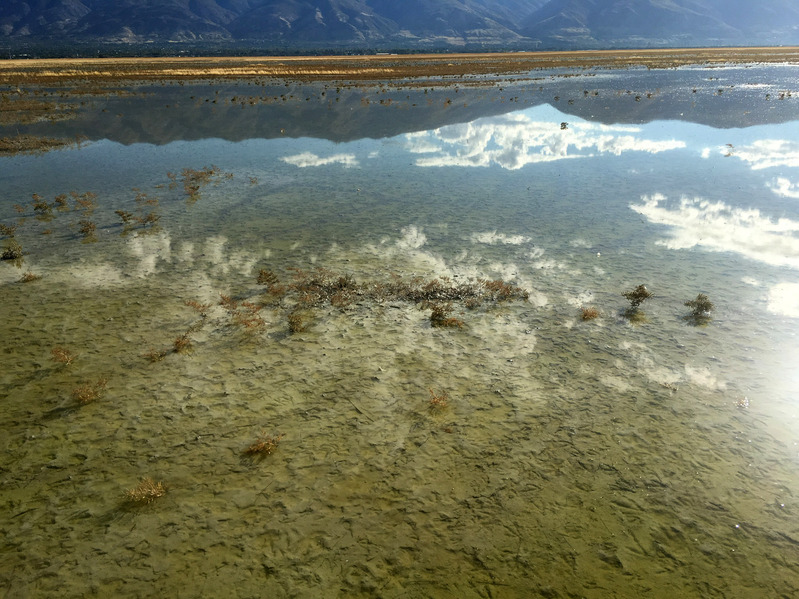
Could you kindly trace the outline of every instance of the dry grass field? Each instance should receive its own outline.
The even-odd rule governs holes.
[[[209,79],[266,77],[310,81],[358,81],[412,79],[420,77],[451,77],[455,82],[460,77],[491,74],[520,73],[537,69],[570,67],[581,68],[597,67],[616,68],[639,66],[650,68],[671,68],[688,64],[757,63],[799,63],[799,47],[780,47],[776,48],[731,48],[585,51],[476,54],[441,54],[350,56],[233,58],[146,58],[18,60],[0,61],[0,80],[7,85],[38,84],[54,84],[78,81],[97,83],[167,80],[205,80]]]

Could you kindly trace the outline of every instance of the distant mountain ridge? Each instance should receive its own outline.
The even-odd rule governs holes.
[[[235,42],[298,47],[362,48],[366,47],[459,49],[472,46],[501,49],[694,46],[707,45],[799,45],[799,2],[795,0],[564,0],[16,0],[3,0],[0,10],[0,42],[49,40],[111,43],[186,42]]]

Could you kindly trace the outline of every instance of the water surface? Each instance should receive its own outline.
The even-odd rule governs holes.
[[[0,220],[24,250],[22,260],[0,262],[3,349],[2,584],[7,597],[63,596],[426,597],[789,597],[799,593],[797,362],[799,355],[799,111],[794,68],[754,66],[662,71],[559,71],[470,86],[302,86],[280,82],[137,86],[131,94],[93,97],[72,119],[17,127],[22,132],[86,137],[80,148],[0,159]],[[296,289],[279,298],[256,279],[263,268],[290,287],[304,271],[371,285],[439,280],[450,286],[500,279],[529,292],[528,300],[451,306],[462,327],[432,327],[431,306],[390,295],[302,307],[305,329],[292,332],[288,317],[304,299]],[[164,483],[167,494],[148,505],[132,505],[123,495],[144,476]],[[243,452],[262,435],[283,436],[275,453],[254,460]],[[643,283],[654,294],[631,319],[623,293]],[[703,293],[716,305],[709,319],[692,320],[684,303]],[[98,398],[82,405],[73,390],[108,380]],[[77,355],[69,365],[54,360],[54,347]],[[446,391],[449,405],[437,409],[429,399]],[[242,321],[256,312],[264,323],[250,328]],[[601,313],[594,321],[580,318],[589,306]],[[173,351],[178,338],[190,341],[188,352]],[[33,193],[53,209],[35,211]],[[192,196],[183,186],[201,176]],[[207,305],[204,316],[185,302]]]

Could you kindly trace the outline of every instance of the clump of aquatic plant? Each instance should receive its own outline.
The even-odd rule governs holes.
[[[595,319],[599,317],[600,313],[598,309],[594,307],[584,307],[581,311],[581,318],[583,321],[587,321]]]
[[[97,205],[96,200],[97,196],[94,192],[86,192],[82,194],[79,194],[75,191],[71,191],[70,195],[73,199],[75,203],[75,209],[83,211],[86,216],[92,215]]]
[[[188,168],[184,168],[180,177],[183,184],[183,189],[189,203],[193,203],[200,199],[201,195],[201,189],[213,181],[223,178],[229,179],[233,177],[232,173],[222,173],[218,167],[214,165],[197,170]],[[177,186],[178,176],[173,173],[166,173],[171,182],[170,188]]]
[[[233,321],[244,328],[248,332],[253,332],[265,328],[266,322],[259,313],[263,307],[250,302],[241,302],[238,308],[232,312]]]
[[[279,284],[279,279],[277,275],[272,271],[267,269],[260,269],[258,274],[257,281],[258,285],[264,285],[270,287],[274,285]]]
[[[124,495],[126,500],[130,503],[136,505],[146,505],[154,502],[155,500],[164,496],[166,492],[166,486],[161,482],[155,482],[151,477],[146,477],[141,479],[137,486],[125,491]]]
[[[193,346],[190,338],[186,332],[183,335],[176,337],[173,343],[173,349],[175,353],[191,353]]]
[[[79,227],[79,231],[83,237],[83,241],[87,243],[97,241],[96,232],[96,223],[90,220],[83,219],[78,222]]]
[[[288,314],[287,318],[289,331],[292,333],[296,333],[305,331],[308,325],[307,320],[307,313],[298,309],[294,309]]]
[[[281,284],[280,280],[276,274],[272,271],[267,269],[261,269],[258,274],[257,281],[259,285],[266,286],[269,299],[267,301],[270,303],[277,303],[287,293],[288,289],[286,285]]]
[[[54,198],[55,202],[54,203],[58,211],[69,211],[70,209],[68,202],[68,196],[65,194],[60,194]]]
[[[211,307],[211,304],[207,303],[203,304],[195,300],[185,300],[184,304],[199,313],[202,317],[206,317],[208,311]]]
[[[714,304],[709,299],[707,295],[701,293],[693,300],[684,301],[684,305],[691,308],[691,313],[685,317],[687,320],[691,320],[695,325],[700,325],[707,324],[711,319],[711,313],[715,308]]]
[[[140,210],[138,214],[122,210],[116,210],[115,212],[120,218],[124,226],[122,235],[125,235],[134,230],[141,230],[154,225],[160,220],[160,215],[153,211],[145,212],[147,206],[157,206],[159,202],[157,198],[150,198],[144,193],[139,192],[136,196],[136,203]]]
[[[646,315],[638,309],[642,303],[654,295],[647,289],[645,285],[641,285],[622,294],[630,303],[630,307],[624,311],[624,317],[634,324],[638,324],[646,322]]]
[[[159,362],[163,360],[169,353],[169,350],[160,349],[162,350],[149,349],[143,356],[143,357],[152,363]]]
[[[447,390],[437,393],[431,388],[428,389],[430,396],[428,402],[429,408],[433,411],[440,411],[446,409],[449,405],[449,398]]]
[[[21,244],[13,237],[3,241],[3,250],[0,254],[0,260],[12,261],[20,269],[24,260],[23,256],[24,254]]]
[[[47,203],[42,197],[35,193],[31,196],[33,197],[32,205],[38,219],[48,221],[53,219],[54,213],[53,215],[54,204]]]
[[[357,303],[361,305],[368,300],[380,304],[388,301],[413,303],[423,309],[431,309],[430,323],[436,327],[463,327],[464,321],[450,316],[454,302],[459,302],[473,310],[485,304],[496,304],[518,300],[527,301],[530,293],[517,285],[500,280],[471,279],[467,282],[456,283],[446,276],[427,280],[421,277],[405,279],[393,273],[388,281],[358,281],[350,274],[336,274],[324,268],[317,268],[313,270],[291,269],[292,283],[282,284],[277,274],[267,269],[260,269],[257,278],[257,283],[267,288],[263,303],[275,305],[282,302],[285,297],[293,300],[288,318],[290,332],[298,332],[306,329],[306,319],[312,309],[328,305],[344,311]],[[236,306],[226,306],[228,310],[235,310]],[[232,300],[223,299],[223,305]]]
[[[0,235],[10,237],[14,236],[18,227],[18,224],[12,225],[7,225],[0,223]]]
[[[36,274],[31,271],[28,271],[21,276],[20,282],[27,283],[42,279],[41,275]]]
[[[430,318],[430,322],[433,327],[445,328],[452,327],[462,328],[464,326],[464,322],[457,318],[448,316],[452,311],[452,304],[449,302],[445,304],[429,303],[425,304],[431,311]]]
[[[243,453],[248,456],[253,457],[265,457],[272,454],[277,448],[284,434],[280,434],[275,436],[269,435],[262,432],[258,439],[247,447]]]
[[[101,378],[93,382],[86,382],[73,389],[72,394],[73,399],[82,404],[87,404],[100,398],[103,394],[106,388],[108,380],[105,378]]]
[[[57,346],[51,349],[51,354],[54,361],[66,365],[70,365],[79,355],[61,346]]]
[[[622,294],[630,303],[630,308],[634,310],[638,308],[642,303],[654,295],[649,291],[645,285],[640,285],[633,289],[628,291],[627,291]]]

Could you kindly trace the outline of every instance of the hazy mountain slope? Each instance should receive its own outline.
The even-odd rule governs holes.
[[[726,44],[789,43],[799,35],[799,4],[793,0],[762,0],[756,3],[749,0],[553,0],[528,18],[520,29],[522,34],[542,41],[544,45],[624,45],[636,41],[644,41],[652,45],[681,44],[695,45],[712,44]]]
[[[293,47],[416,48],[474,47],[528,49],[538,48],[647,47],[717,45],[799,45],[799,0],[573,0],[0,0],[0,40],[46,40],[68,45],[71,41],[92,42],[213,41]]]
[[[37,35],[52,35],[71,30],[78,20],[91,12],[91,8],[79,0],[4,0],[0,5],[0,36],[18,35],[22,36]]]
[[[397,25],[369,7],[367,2],[359,0],[276,0],[278,1],[254,3],[253,7],[239,16],[229,27],[232,36],[236,38],[294,41],[307,41],[345,43],[352,43],[381,39],[394,33],[399,29]]]

